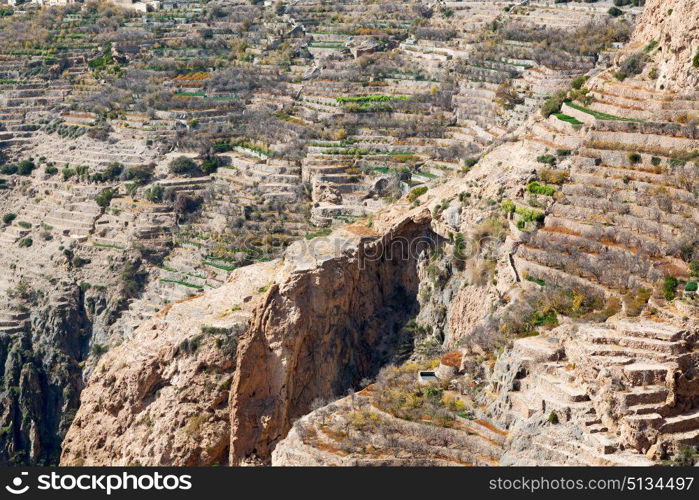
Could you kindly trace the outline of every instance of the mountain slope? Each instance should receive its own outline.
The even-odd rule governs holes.
[[[639,48],[647,47],[651,43],[657,43],[660,47],[653,61],[657,64],[659,76],[657,80],[656,89],[664,88],[676,92],[695,92],[699,90],[699,34],[699,2],[695,0],[649,0],[642,15],[632,38],[632,43]]]

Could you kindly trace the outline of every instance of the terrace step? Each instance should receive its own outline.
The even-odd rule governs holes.
[[[664,384],[669,372],[670,368],[669,366],[654,363],[642,362],[637,362],[630,365],[624,366],[622,370],[624,374],[631,383],[636,386],[652,385],[659,384]]]
[[[699,446],[699,429],[695,429],[688,431],[684,432],[666,433],[663,435],[664,439],[669,440],[679,445],[690,446]]]
[[[638,415],[656,414],[660,414],[666,409],[668,405],[664,402],[658,403],[640,404],[629,406],[628,409],[629,414]]]
[[[616,332],[608,333],[599,333],[594,334],[588,333],[588,340],[596,344],[609,344],[616,345],[620,347],[629,347],[636,350],[643,350],[666,354],[678,354],[686,350],[686,343],[682,341],[674,342],[669,342],[643,337],[629,337],[617,336]]]
[[[539,390],[545,390],[546,394],[558,401],[564,401],[573,403],[580,402],[589,401],[589,397],[584,389],[573,386],[559,378],[552,375],[538,375],[535,379],[535,387]]]
[[[694,431],[699,429],[699,407],[686,413],[672,417],[666,418],[660,429],[662,433],[682,433],[690,431]]]
[[[620,396],[626,405],[630,407],[665,403],[669,392],[668,388],[663,385],[654,385],[650,386],[637,386],[633,387],[628,391],[621,394]]]

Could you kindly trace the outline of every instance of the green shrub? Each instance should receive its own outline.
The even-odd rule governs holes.
[[[653,51],[658,45],[658,41],[654,40],[650,42],[644,47],[643,52],[647,54]]]
[[[77,268],[83,267],[83,266],[88,264],[91,263],[91,259],[84,258],[79,256],[74,256],[71,261],[72,265]]]
[[[309,233],[304,237],[308,240],[311,240],[315,238],[328,236],[332,233],[332,229],[330,228],[323,228],[318,231]]]
[[[655,156],[651,158],[651,164],[656,167],[660,166],[661,162],[661,160],[659,157],[655,157]]]
[[[545,154],[538,157],[537,156],[537,161],[544,164],[552,165],[556,163],[556,157],[553,155],[549,154]]]
[[[36,167],[35,163],[30,159],[21,161],[18,165],[17,170],[18,175],[29,176]]]
[[[407,197],[408,201],[413,202],[426,193],[428,189],[426,186],[420,186],[415,188],[410,191]]]
[[[64,181],[66,181],[72,177],[76,175],[76,171],[74,169],[67,167],[66,167],[62,169],[62,177]]]
[[[125,181],[134,181],[135,184],[141,185],[145,184],[151,180],[153,170],[150,166],[144,165],[140,165],[138,166],[129,168],[121,175],[121,179]]]
[[[101,57],[97,57],[88,61],[88,67],[93,70],[98,70],[105,69],[108,65],[113,63],[114,61],[111,54],[106,54]]]
[[[27,229],[31,229],[32,228],[32,224],[28,222],[24,221],[21,221],[17,223],[20,227]]]
[[[228,327],[218,327],[205,325],[201,325],[201,333],[205,335],[232,335],[232,329]]]
[[[559,325],[557,314],[555,309],[552,308],[544,311],[537,311],[531,315],[531,321],[535,326],[544,327],[548,327],[552,328]]]
[[[79,165],[75,167],[75,169],[76,175],[80,177],[81,178],[87,178],[88,176],[89,171],[89,167],[85,165]]]
[[[99,193],[95,198],[95,202],[102,208],[106,208],[110,203],[115,194],[115,190],[111,188],[107,188]]]
[[[181,156],[172,160],[169,165],[169,168],[172,173],[178,175],[196,175],[201,173],[201,171],[197,165],[192,159],[185,156]]]
[[[687,467],[696,466],[699,462],[699,451],[696,446],[680,446],[678,451],[673,458],[672,461],[668,463],[668,465],[680,467]],[[665,465],[666,461],[662,464]]]
[[[95,181],[100,182],[104,182],[113,181],[119,179],[124,170],[124,168],[122,164],[118,162],[111,162],[108,166],[103,172],[95,174],[93,177]]]
[[[105,344],[94,343],[91,348],[90,351],[93,356],[98,357],[99,357],[108,352],[108,346],[104,345]]]
[[[609,7],[608,14],[613,17],[618,17],[624,14],[622,10],[614,6],[610,8]]]
[[[14,220],[16,219],[17,215],[14,213],[7,213],[5,214],[4,214],[2,219],[5,224],[9,224]]]
[[[665,276],[663,283],[663,292],[665,299],[669,301],[674,299],[676,296],[676,290],[679,284],[678,280],[673,276]]]
[[[58,170],[55,166],[51,165],[48,165],[50,166],[46,166],[45,171],[46,174],[50,176],[55,175],[57,172],[58,174]]]
[[[546,286],[546,282],[543,280],[532,276],[528,276],[526,277],[527,281],[529,281],[535,283],[542,287]]]
[[[536,222],[538,223],[543,221],[546,215],[542,212],[534,209],[518,208],[514,211],[526,222]]]
[[[33,242],[32,238],[27,237],[19,241],[18,245],[20,248],[24,248],[31,247],[33,243]]]
[[[470,168],[477,164],[479,160],[479,158],[475,157],[470,157],[472,158],[467,158],[464,160],[464,164],[466,168]]]
[[[387,102],[399,100],[410,100],[410,96],[381,95],[364,95],[360,96],[348,96],[339,97],[336,99],[338,103],[344,104],[347,103],[356,103],[379,102]]]
[[[681,159],[677,158],[673,158],[669,160],[668,161],[668,165],[673,168],[684,167],[686,164],[686,160]]]
[[[507,214],[510,214],[515,212],[516,206],[512,200],[506,199],[501,204],[501,210]]]
[[[696,54],[693,59],[692,62],[693,67],[699,67],[699,49],[698,49]]]
[[[204,160],[202,163],[201,169],[203,173],[208,175],[216,172],[220,165],[219,157],[212,157],[212,158]]]
[[[630,164],[637,164],[641,163],[642,159],[641,155],[637,153],[629,153],[628,156],[627,155]]]
[[[587,75],[583,75],[574,79],[571,83],[572,88],[578,90],[580,90],[587,81],[588,79]]]
[[[459,261],[463,261],[466,257],[465,253],[466,247],[465,236],[461,232],[457,232],[454,238],[454,249],[453,254],[455,259]]]
[[[560,91],[555,94],[546,100],[542,106],[541,110],[541,114],[546,118],[555,113],[560,113],[562,104],[567,100],[567,92],[563,91]]]
[[[547,419],[548,423],[555,425],[559,423],[559,419],[558,416],[555,411],[551,411]]]
[[[157,184],[148,188],[144,193],[147,200],[154,203],[161,201],[164,193],[164,189],[161,185]]]
[[[689,265],[691,276],[698,277],[699,277],[699,260],[692,260]]]
[[[200,334],[182,341],[179,346],[179,350],[183,352],[188,354],[192,354],[196,353],[199,348],[204,337],[203,334]]]
[[[139,268],[139,263],[127,262],[124,266],[121,273],[121,281],[123,293],[125,297],[134,297],[140,292],[145,284],[147,273]]]
[[[11,175],[16,174],[18,169],[17,165],[13,164],[7,164],[0,167],[0,173],[4,174],[5,175]]]
[[[698,290],[699,286],[697,282],[695,281],[691,281],[687,283],[685,287],[685,291],[690,292],[695,292]]]
[[[553,196],[556,191],[553,187],[541,184],[536,181],[534,181],[528,184],[528,190],[530,193],[543,195],[546,196]]]

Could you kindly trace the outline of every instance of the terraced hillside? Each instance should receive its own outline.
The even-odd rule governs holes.
[[[631,47],[619,57],[620,65],[593,76],[574,100],[562,104],[561,112],[569,123],[576,120],[580,139],[567,168],[564,183],[555,193],[542,227],[526,235],[513,257],[518,272],[540,287],[554,286],[588,292],[632,320],[620,319],[601,325],[584,323],[567,331],[521,342],[525,377],[515,383],[509,397],[513,408],[527,418],[538,412],[555,413],[562,421],[585,422],[583,435],[567,450],[552,449],[556,434],[546,442],[535,440],[550,459],[564,463],[587,463],[595,449],[614,463],[624,456],[616,450],[634,450],[656,459],[696,445],[699,435],[693,391],[687,383],[695,368],[696,305],[694,296],[696,268],[694,245],[697,236],[696,167],[699,138],[690,119],[697,111],[697,92],[672,93],[654,88],[655,65],[660,57],[658,44],[648,44],[635,53]],[[643,59],[642,68],[633,75],[622,74],[631,58]],[[519,464],[531,462],[515,455],[510,459]],[[544,400],[532,395],[532,389],[544,394]],[[556,390],[541,390],[542,385]]]
[[[687,455],[698,442],[694,397],[697,262],[696,192],[699,106],[693,57],[684,57],[687,27],[675,17],[694,7],[690,0],[677,0],[672,14],[641,2],[498,2],[341,1],[241,2],[162,2],[158,5],[94,2],[47,8],[24,2],[1,17],[0,100],[0,249],[2,358],[6,375],[1,402],[0,459],[4,462],[94,464],[190,465],[255,463],[488,465],[545,463],[645,464]],[[369,251],[401,245],[405,238],[430,241],[400,267],[386,257],[364,274],[351,267]],[[99,400],[105,389],[115,397],[112,405]],[[185,388],[183,373],[196,381]]]

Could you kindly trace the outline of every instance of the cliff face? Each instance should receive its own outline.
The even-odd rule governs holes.
[[[15,313],[0,320],[9,334],[2,337],[0,344],[0,365],[3,369],[3,385],[0,397],[0,459],[3,463],[48,465],[55,462],[60,451],[61,442],[79,405],[79,393],[82,388],[80,363],[86,356],[90,333],[81,293],[76,285],[58,286],[46,299],[46,305],[37,307],[31,311],[19,304]]]
[[[175,305],[139,327],[134,336],[102,357],[81,397],[81,406],[64,442],[60,464],[204,465],[229,462],[233,462],[268,461],[275,442],[285,436],[293,420],[308,412],[313,399],[339,396],[365,377],[374,375],[391,357],[403,339],[400,330],[414,310],[418,285],[416,260],[421,246],[434,244],[428,209],[399,217],[376,233],[365,226],[350,228],[323,242],[299,242],[290,249],[284,262],[263,263],[236,270],[230,281],[219,289]]]
[[[284,283],[273,285],[264,302],[256,311],[249,330],[240,346],[239,363],[231,393],[231,463],[238,463],[258,459],[267,460],[276,442],[285,436],[293,420],[308,412],[314,399],[332,397],[358,385],[362,378],[374,376],[380,367],[389,361],[402,340],[399,331],[414,312],[418,284],[416,263],[421,244],[434,244],[429,228],[430,214],[426,211],[403,221],[382,237],[370,236],[343,255],[323,262],[312,270],[296,272]]]
[[[230,283],[211,293],[176,304],[139,327],[132,338],[112,349],[101,358],[81,396],[81,406],[63,444],[61,463],[65,465],[199,465],[226,464],[228,457],[229,428],[228,421],[228,394],[236,364],[236,351],[239,335],[244,329],[255,301],[263,297],[261,289],[274,278],[280,267],[277,263],[264,263],[235,272]]]
[[[132,260],[130,255],[123,255],[96,270],[87,268],[90,258],[76,256],[74,244],[63,246],[46,234],[48,247],[35,248],[36,253],[23,255],[15,250],[1,249],[0,253],[9,258],[28,259],[11,264],[19,274],[26,273],[26,277],[12,282],[13,286],[0,292],[0,430],[0,464],[29,465],[55,465],[59,459],[62,443],[78,408],[86,374],[94,368],[94,363],[108,343],[115,319],[120,317],[127,304],[123,277],[111,271]],[[36,272],[27,263],[36,264]]]
[[[699,0],[649,0],[639,21],[632,39],[632,45],[636,44],[639,48],[646,47],[652,42],[657,42],[659,47],[654,59],[658,69],[657,90],[663,87],[668,91],[693,93],[699,89],[699,66],[695,65],[694,58],[699,55]]]

